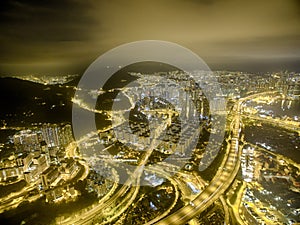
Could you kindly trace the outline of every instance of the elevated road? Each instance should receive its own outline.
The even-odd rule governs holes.
[[[195,199],[174,213],[154,224],[161,225],[174,225],[185,224],[194,217],[202,212],[209,206],[219,198],[228,188],[234,179],[239,170],[240,162],[241,149],[239,147],[240,118],[240,101],[234,106],[234,112],[235,112],[233,121],[230,126],[232,131],[231,143],[228,154],[226,156],[224,167],[218,171],[216,175],[204,191],[199,194]]]
[[[256,115],[242,114],[242,116],[247,118],[259,121],[270,124],[276,126],[291,130],[299,133],[300,135],[300,124],[299,122],[289,121],[285,121],[268,117],[265,118],[258,115]]]
[[[145,152],[137,166],[135,170],[131,174],[130,176],[119,190],[108,200],[102,204],[99,204],[95,207],[86,213],[80,216],[80,218],[75,218],[71,220],[69,224],[73,224],[80,225],[89,224],[93,222],[99,223],[101,220],[101,224],[105,224],[109,223],[113,221],[121,215],[132,203],[138,194],[140,185],[140,179],[145,166],[154,149],[157,144],[157,139],[158,138],[154,137],[148,148]],[[164,122],[161,126],[156,126],[156,129],[160,129],[164,126],[168,126]],[[160,132],[153,132],[154,134]]]
[[[223,167],[219,169],[216,175],[205,189],[197,197],[175,212],[151,224],[166,225],[173,225],[185,224],[193,218],[201,213],[217,200],[228,188],[235,178],[240,166],[240,161],[241,149],[239,145],[240,127],[240,110],[242,102],[249,98],[245,98],[238,101],[235,105],[233,111],[233,119],[230,126],[231,134],[231,142],[227,149],[227,152],[223,160]],[[151,146],[148,151],[146,151],[137,168],[132,174],[131,179],[129,179],[115,195],[101,206],[80,218],[83,219],[74,223],[75,224],[86,224],[92,221],[95,215],[99,214],[107,218],[100,224],[104,224],[111,221],[123,212],[133,201],[138,193],[138,189],[141,172],[144,168],[144,166],[152,152]],[[96,220],[95,222],[101,222]]]

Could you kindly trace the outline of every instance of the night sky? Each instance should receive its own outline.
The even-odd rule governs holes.
[[[254,0],[250,1],[234,0],[117,0],[22,0],[10,1],[1,0],[0,7],[0,22],[1,26],[0,39],[0,76],[31,74],[53,75],[64,74],[82,74],[87,67],[100,55],[114,47],[129,42],[148,39],[158,39],[177,43],[190,49],[202,57],[212,70],[267,71],[277,71],[284,70],[300,72],[300,0]]]

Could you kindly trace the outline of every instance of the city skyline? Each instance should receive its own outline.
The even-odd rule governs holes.
[[[194,80],[182,71],[175,70],[149,73],[132,72],[132,67],[124,68],[109,80],[104,89],[87,89],[71,81],[63,84],[33,82],[11,78],[0,78],[4,87],[18,87],[22,96],[28,96],[29,100],[21,102],[17,99],[12,103],[19,108],[5,107],[5,114],[1,115],[0,170],[0,222],[6,224],[37,224],[41,221],[45,224],[147,224],[169,225],[186,224],[275,224],[297,224],[300,220],[300,207],[299,114],[300,74],[287,72],[259,74],[221,71],[214,73],[224,94],[214,97],[214,101],[207,102],[204,89],[200,88]],[[87,130],[78,136],[72,134],[76,128],[70,114],[70,104],[79,109],[90,112],[95,115],[96,130]],[[85,93],[98,100],[95,108],[85,100]],[[208,81],[208,90],[213,91],[218,85]],[[220,96],[226,99],[226,107],[220,107]],[[205,72],[196,70],[194,76],[203,76]],[[4,99],[9,92],[0,96]],[[113,106],[114,102],[124,104]],[[60,80],[68,80],[68,75]],[[80,115],[75,121],[80,121]]]
[[[300,0],[245,1],[235,0],[112,0],[9,0],[0,2],[0,105],[0,224],[11,225],[19,224],[108,225],[148,224],[159,225],[293,225],[300,224]]]

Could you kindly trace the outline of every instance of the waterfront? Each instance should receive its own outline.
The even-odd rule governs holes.
[[[269,123],[262,121],[255,121],[247,119],[247,115],[245,118],[245,140],[253,144],[258,145],[266,149],[277,153],[285,156],[293,160],[297,163],[300,163],[300,157],[299,159],[300,149],[300,140],[299,133],[295,131],[281,127],[275,126]],[[294,106],[289,109],[283,110],[279,102],[272,106],[264,104],[263,109],[270,110],[276,112],[286,113],[292,116],[299,116],[300,108],[300,100],[295,100],[290,104]],[[258,106],[256,105],[252,105],[253,107]]]
[[[98,99],[96,107],[92,107],[79,98],[71,98],[72,103],[84,110],[94,113],[98,131],[84,134],[80,139],[74,141],[71,130],[74,124],[67,123],[50,123],[45,121],[25,126],[13,126],[9,116],[3,123],[1,134],[2,196],[0,223],[8,224],[54,224],[125,223],[141,224],[149,221],[160,224],[195,223],[201,224],[237,221],[256,221],[267,220],[286,222],[291,220],[298,221],[297,212],[299,196],[297,184],[297,175],[299,159],[299,135],[294,128],[297,118],[297,108],[299,100],[282,105],[275,94],[268,91],[252,95],[233,101],[234,106],[227,111],[229,116],[223,137],[221,126],[225,112],[221,110],[217,104],[212,104],[213,109],[218,111],[218,115],[214,118],[218,125],[212,128],[212,121],[206,113],[205,97],[201,89],[196,89],[192,81],[179,71],[160,73],[150,77],[145,74],[130,73],[137,78],[133,86],[124,88],[113,85],[122,83],[126,85],[132,78],[121,71],[119,79],[104,90],[79,90]],[[150,126],[154,134],[159,134],[164,121],[167,131],[165,136],[158,136],[159,145],[153,150],[141,151],[134,146],[147,146]],[[119,101],[121,97],[125,97],[127,106],[119,108],[117,116],[126,115],[133,107],[129,115],[129,127],[126,128],[125,118],[112,122],[112,104]],[[174,90],[169,87],[168,82],[160,80],[159,75],[167,76],[171,79],[185,85],[184,89]],[[197,112],[201,112],[200,135],[196,136],[195,124]],[[185,117],[179,118],[171,103],[178,104]],[[181,126],[188,117],[194,118],[191,126]],[[136,170],[132,173],[128,168],[138,166],[145,166],[145,171]],[[263,214],[256,213],[258,205],[266,208],[267,213]],[[221,142],[220,151],[212,155],[218,140]],[[250,215],[237,205],[238,199],[243,199],[242,203]],[[198,171],[200,165],[207,166],[213,158],[212,164],[202,171]],[[277,207],[279,213],[270,218],[273,208]],[[185,91],[195,99],[191,102],[185,101],[188,96]],[[170,101],[153,97],[156,93]],[[165,161],[171,154],[175,156],[172,161]],[[287,126],[289,119],[288,115],[295,121]],[[294,215],[288,214],[291,206]],[[159,83],[157,90],[153,91],[156,83]],[[254,80],[252,84],[254,88],[258,81]],[[238,171],[242,166],[242,178]],[[241,209],[233,215],[229,212]],[[185,150],[194,145],[190,152]],[[242,73],[239,78],[245,82]],[[197,102],[197,107],[193,107],[193,102]],[[284,111],[291,112],[284,116]],[[105,148],[98,148],[102,143]],[[245,185],[247,192],[242,190]],[[149,87],[144,91],[143,86]],[[179,165],[180,161],[187,161]]]

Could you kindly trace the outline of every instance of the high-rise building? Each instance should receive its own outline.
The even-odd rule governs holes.
[[[69,143],[73,141],[73,138],[71,125],[68,124],[64,126],[60,129],[59,130],[58,134],[59,138],[59,144],[63,146],[65,146],[69,144]]]
[[[29,152],[37,150],[40,150],[40,146],[37,133],[33,132],[30,130],[23,130],[13,136],[13,140],[16,150],[20,152]]]
[[[48,147],[53,147],[60,146],[60,142],[59,135],[60,127],[57,125],[56,124],[52,125],[48,124],[44,124],[41,130],[45,141],[47,143]]]
[[[62,127],[56,124],[44,124],[41,130],[43,137],[49,148],[50,147],[56,147],[65,146],[71,142],[72,142],[73,138],[71,125],[68,124]]]

